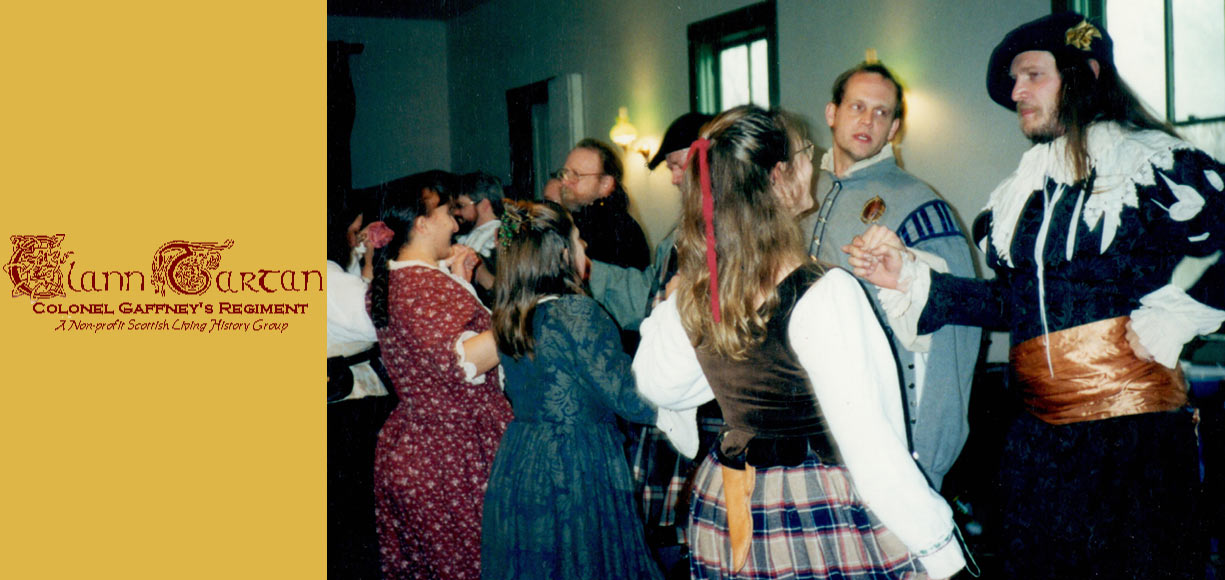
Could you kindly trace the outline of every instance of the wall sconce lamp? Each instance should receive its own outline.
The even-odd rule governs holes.
[[[653,138],[644,136],[639,140],[637,130],[629,120],[627,107],[620,107],[617,120],[615,124],[610,131],[610,139],[621,148],[627,156],[631,151],[642,155],[644,162],[649,162],[654,150],[658,146],[658,142]]]
[[[867,48],[865,52],[865,62],[869,64],[874,64],[879,62],[878,56],[875,48]]]
[[[637,130],[630,122],[628,116],[627,107],[620,107],[617,120],[610,132],[610,139],[627,153],[630,149],[631,144],[637,139]]]
[[[648,163],[660,145],[658,139],[650,136],[644,136],[635,141],[631,146],[632,150],[643,156],[644,163]]]

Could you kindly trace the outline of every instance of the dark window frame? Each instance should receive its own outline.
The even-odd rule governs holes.
[[[690,110],[710,114],[717,114],[723,110],[718,83],[721,76],[717,57],[722,50],[739,45],[747,45],[764,38],[767,42],[768,91],[770,107],[778,107],[779,88],[777,14],[775,0],[768,0],[688,25]],[[704,62],[708,63],[710,83],[704,86],[699,71]],[[707,93],[713,105],[703,108],[702,93]]]
[[[1173,57],[1174,51],[1174,34],[1172,17],[1174,0],[1164,0],[1165,82],[1165,110],[1160,112],[1164,119],[1176,127],[1225,122],[1225,115],[1207,118],[1190,117],[1181,121],[1175,120],[1176,89]],[[1104,29],[1109,30],[1109,24],[1106,20],[1105,9],[1105,0],[1052,0],[1052,12],[1073,11],[1096,23],[1100,23]]]

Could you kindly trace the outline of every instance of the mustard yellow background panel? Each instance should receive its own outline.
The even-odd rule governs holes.
[[[310,275],[324,270],[326,95],[326,6],[324,2],[67,2],[6,6],[0,52],[5,74],[0,132],[1,244],[6,265],[18,254],[14,240],[64,235],[48,253],[22,252],[17,269],[6,266],[0,297],[3,373],[0,408],[0,462],[5,483],[0,496],[0,578],[320,578],[325,576],[325,412],[323,400],[325,300],[321,280]],[[178,287],[154,284],[159,254]],[[65,294],[36,300],[21,290],[58,288]],[[52,270],[29,267],[51,256]]]

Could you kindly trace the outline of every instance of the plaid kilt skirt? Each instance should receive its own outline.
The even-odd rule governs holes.
[[[678,527],[678,531],[683,531],[688,519],[688,481],[698,466],[694,461],[677,453],[663,432],[654,426],[641,425],[631,433],[630,450],[631,473],[635,483],[635,496],[640,499],[643,518],[648,527]],[[700,412],[698,416],[699,438],[699,462],[715,442],[724,424],[716,406],[713,414]]]
[[[720,465],[713,451],[699,468],[694,486],[689,527],[692,578],[697,579],[845,579],[926,579],[927,575],[919,561],[911,557],[905,545],[879,522],[855,492],[844,466],[823,465],[813,452],[799,466],[758,468],[751,500],[753,534],[748,561],[737,574],[730,572],[731,553]]]

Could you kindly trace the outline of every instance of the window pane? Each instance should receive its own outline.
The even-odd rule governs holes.
[[[695,75],[695,86],[697,106],[697,112],[713,115],[719,113],[716,90],[719,84],[714,72],[715,64],[715,57],[713,49],[710,45],[702,45],[697,48],[696,61],[692,66],[696,69],[690,73]]]
[[[725,110],[740,105],[749,103],[749,53],[747,45],[739,45],[720,51],[721,110]]]
[[[1173,3],[1173,27],[1174,41],[1173,54],[1175,101],[1173,122],[1185,121],[1192,117],[1203,119],[1225,116],[1225,3],[1220,0],[1179,0]]]
[[[767,58],[768,58],[767,42],[764,38],[753,42],[750,46],[751,97],[754,104],[767,109],[770,107],[769,94],[769,79]]]
[[[1113,39],[1116,65],[1122,78],[1152,110],[1160,118],[1166,117],[1164,6],[1164,0],[1108,0],[1106,8],[1106,21],[1110,35]]]

